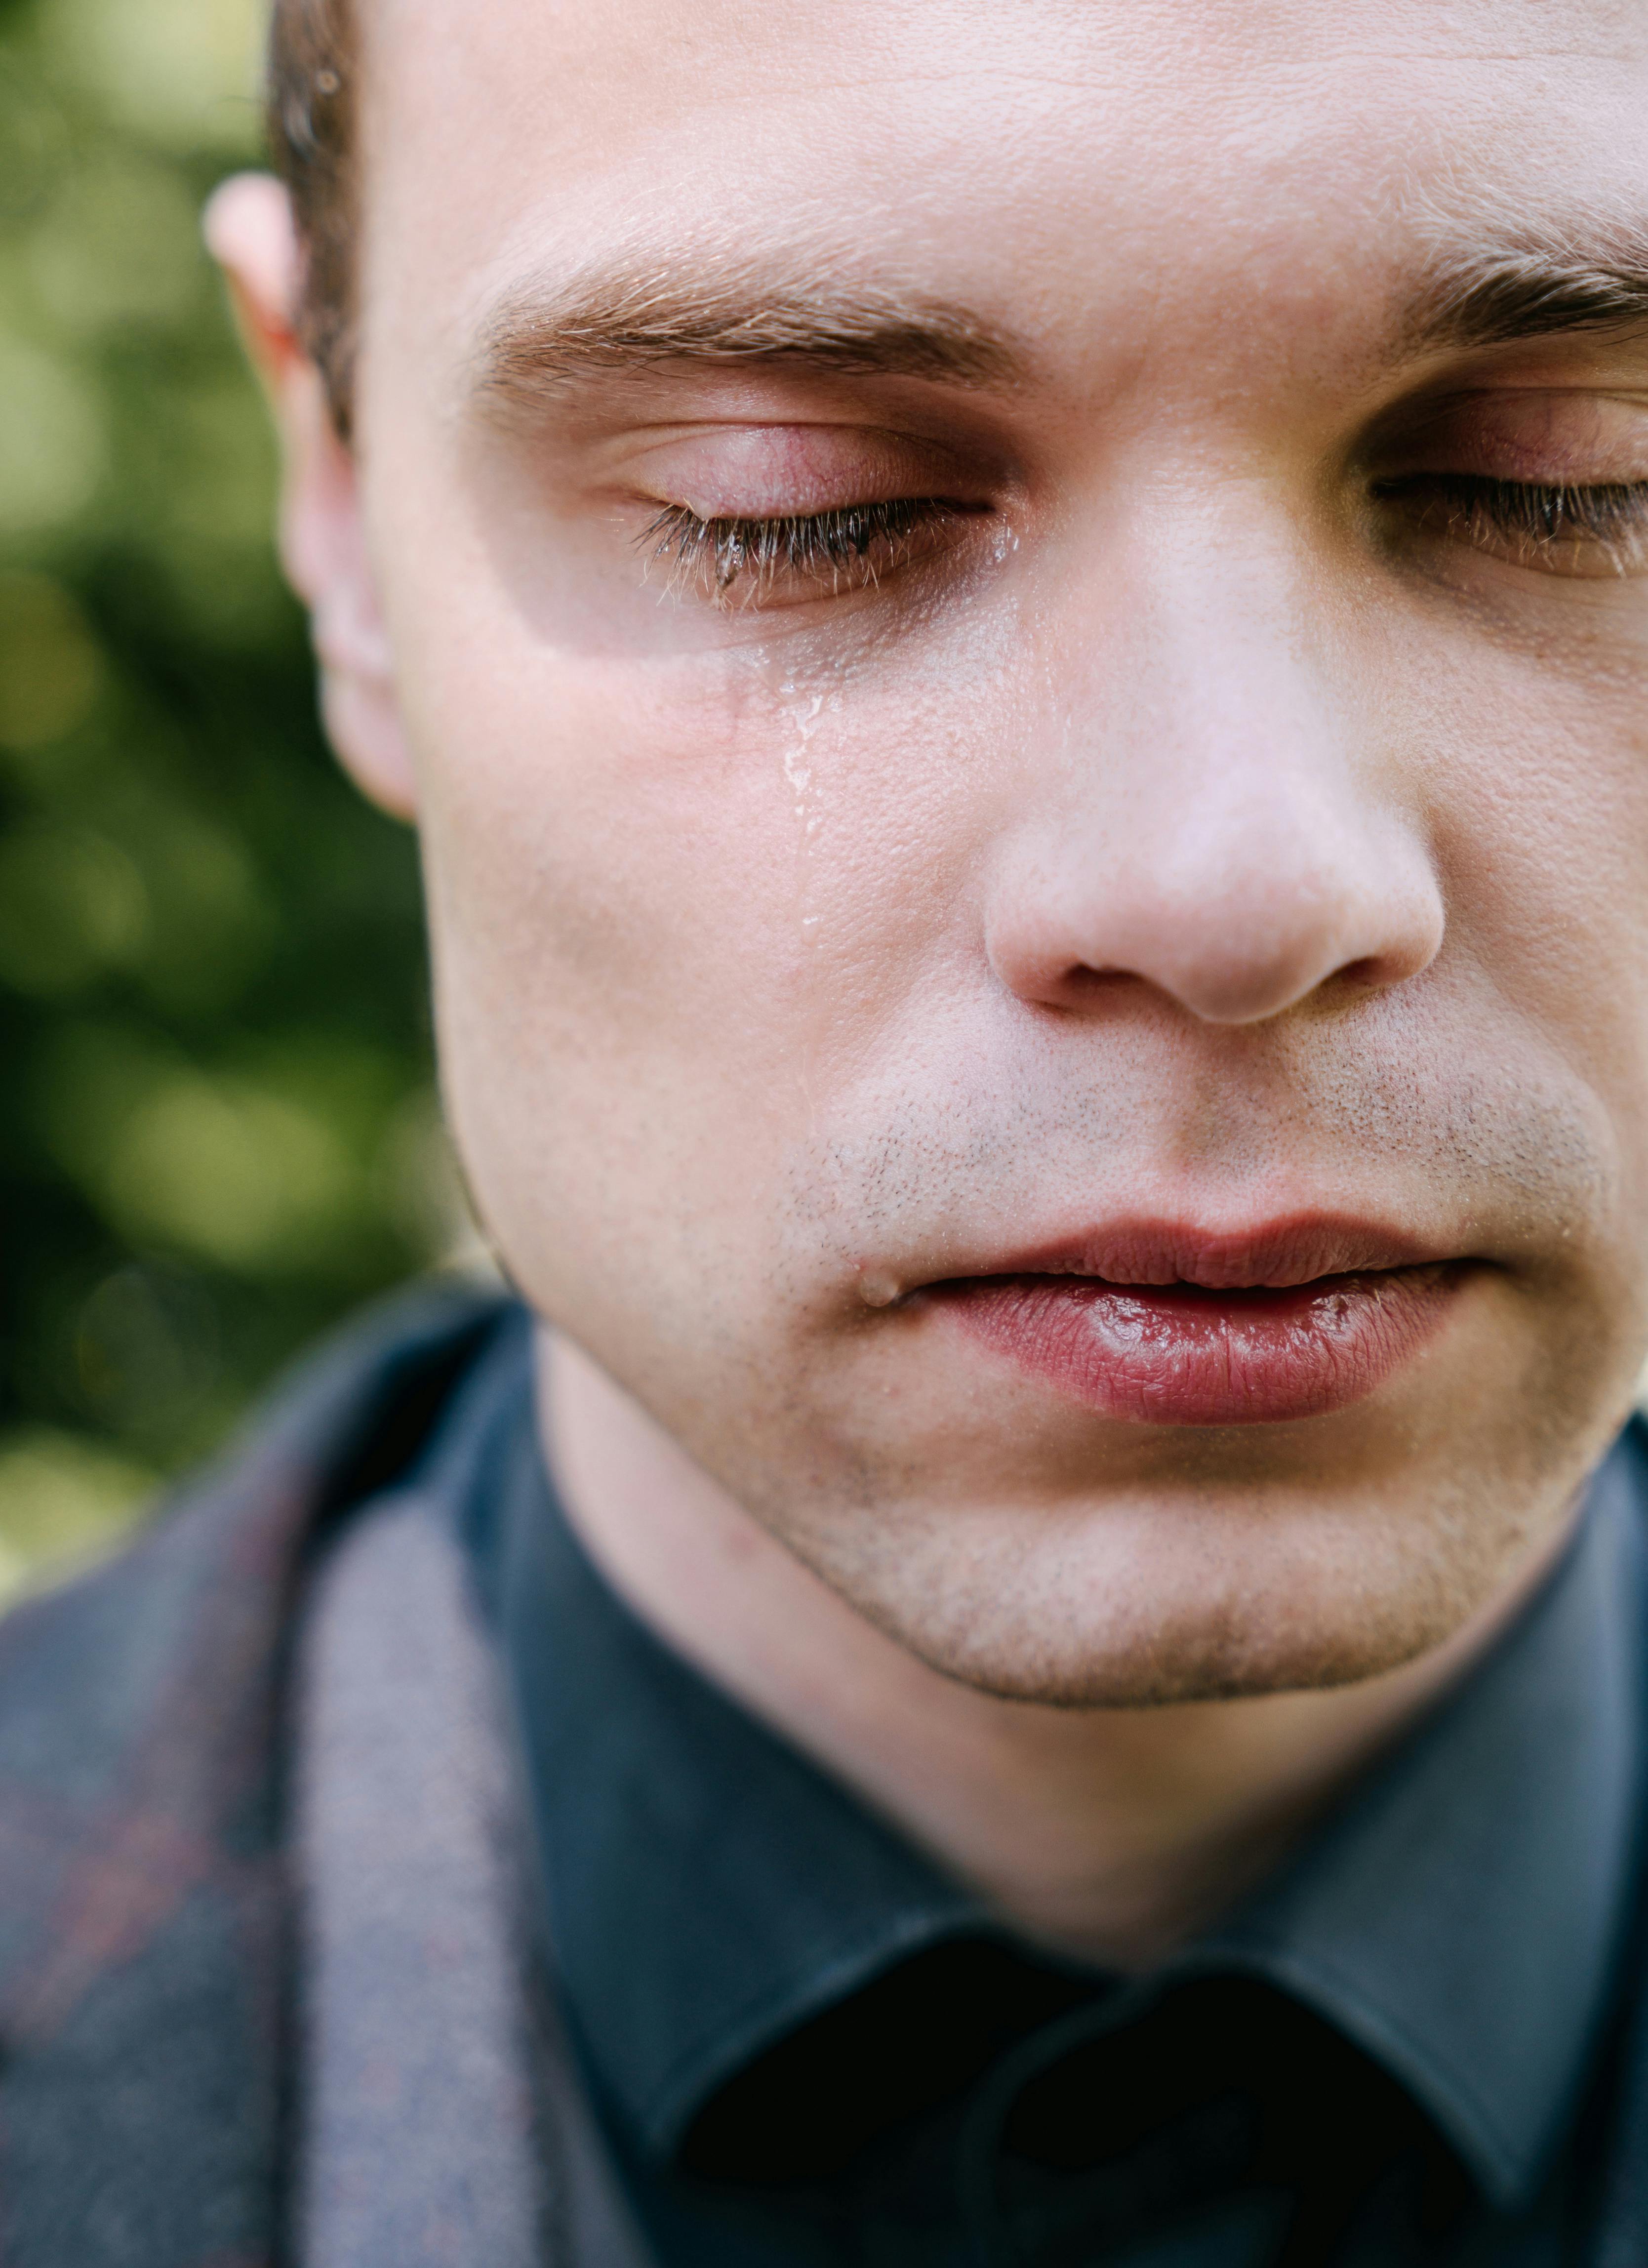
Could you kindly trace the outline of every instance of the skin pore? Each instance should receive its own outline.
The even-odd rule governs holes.
[[[291,333],[298,256],[273,183],[229,184],[210,220],[286,438],[285,562],[313,612],[332,737],[365,788],[423,830],[448,1116],[489,1232],[545,1326],[545,1438],[571,1517],[621,1591],[683,1651],[1043,1936],[1141,1962],[1242,1889],[1355,1768],[1480,1650],[1559,1549],[1585,1480],[1628,1408],[1648,1322],[1648,26],[1606,0],[1357,0],[1329,12],[1299,0],[864,0],[819,12],[782,0],[369,2],[364,33],[360,326],[353,445],[345,451]]]

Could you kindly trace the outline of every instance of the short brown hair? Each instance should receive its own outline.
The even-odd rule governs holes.
[[[340,433],[349,431],[355,339],[355,260],[357,167],[355,81],[357,33],[352,0],[274,0],[269,49],[265,121],[272,163],[291,193],[304,259],[297,322],[299,339],[321,374]]]

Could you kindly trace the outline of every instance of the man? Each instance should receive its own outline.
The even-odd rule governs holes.
[[[430,1294],[335,1351],[249,1447],[111,1572],[14,1617],[2,1641],[0,2250],[18,2265],[206,2263],[1117,2264],[1630,2263],[1648,2257],[1640,1918],[1647,1469],[1626,1421],[1648,1329],[1648,18],[1612,0],[840,2],[279,1],[272,114],[284,180],[229,184],[210,223],[284,437],[283,557],[312,614],[331,737],[365,791],[421,827],[452,1128],[519,1306]]]

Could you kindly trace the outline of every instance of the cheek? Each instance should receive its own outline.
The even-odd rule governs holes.
[[[450,668],[451,643],[405,688],[424,783],[425,846],[445,1074],[460,1143],[495,1229],[514,1255],[548,1205],[573,1198],[581,1219],[632,1240],[637,1213],[670,1199],[677,1236],[687,1216],[713,1223],[717,1239],[756,1238],[772,1207],[749,1204],[751,1189],[782,1187],[786,1161],[828,1094],[899,1018],[910,993],[975,948],[968,876],[977,859],[967,787],[980,776],[974,749],[1004,736],[987,698],[948,698],[945,671],[832,668],[810,674],[756,648],[685,661],[606,663],[519,651]]]
[[[1501,662],[1491,685],[1474,687],[1469,678],[1436,688],[1426,711],[1426,738],[1437,751],[1432,828],[1450,904],[1450,930],[1458,951],[1473,955],[1507,1010],[1548,1034],[1629,1126],[1648,1130],[1643,1083],[1648,1070],[1648,670],[1564,683],[1537,659]]]
[[[1560,656],[1528,649],[1446,655],[1431,676],[1430,655],[1410,656],[1407,681],[1432,835],[1450,912],[1441,976],[1447,984],[1453,1056],[1525,1087],[1534,1075],[1566,1098],[1565,1110],[1541,1135],[1539,1164],[1553,1167],[1565,1157],[1564,1130],[1593,1128],[1590,1141],[1609,1162],[1588,1202],[1589,1230],[1562,1248],[1586,1270],[1584,1297],[1616,1313],[1640,1309],[1648,1273],[1648,668],[1624,641],[1600,667],[1572,638]]]

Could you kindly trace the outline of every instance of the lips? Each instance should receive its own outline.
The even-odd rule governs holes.
[[[1009,1267],[928,1285],[915,1295],[986,1348],[1107,1418],[1187,1426],[1274,1423],[1325,1414],[1367,1396],[1415,1355],[1442,1325],[1469,1264],[1369,1223],[1319,1216],[1268,1225],[1247,1234],[1209,1234],[1162,1224],[1129,1225],[1014,1259]]]

